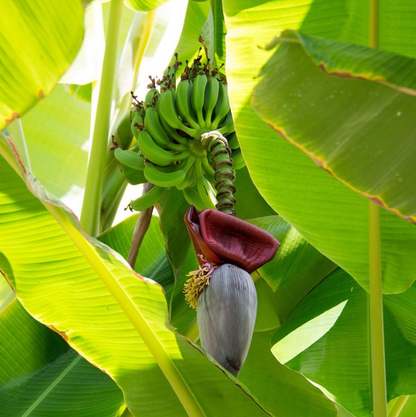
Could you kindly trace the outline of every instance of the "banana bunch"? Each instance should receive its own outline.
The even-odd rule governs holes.
[[[209,61],[202,63],[202,56],[198,55],[191,66],[187,61],[183,71],[177,81],[177,75],[182,64],[177,59],[160,80],[149,77],[151,82],[148,86],[148,91],[143,101],[139,101],[133,95],[134,105],[130,115],[132,132],[137,142],[137,149],[135,155],[126,156],[125,151],[117,150],[115,156],[121,164],[142,172],[146,180],[155,186],[152,195],[156,198],[160,197],[161,191],[157,191],[158,187],[165,188],[175,187],[182,190],[187,201],[201,210],[207,208],[216,208],[215,187],[216,180],[213,157],[202,144],[201,136],[206,132],[217,131],[228,140],[231,156],[234,162],[233,169],[239,169],[245,165],[234,130],[234,125],[229,103],[226,78],[220,75],[218,68],[211,69]],[[131,208],[142,207],[141,203],[131,202]],[[147,201],[153,200],[147,197]]]

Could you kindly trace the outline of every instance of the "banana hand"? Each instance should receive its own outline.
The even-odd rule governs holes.
[[[163,148],[168,148],[172,150],[181,151],[186,149],[185,145],[181,144],[176,144],[171,141],[168,136],[161,124],[158,113],[155,107],[150,107],[146,110],[145,121],[145,128],[153,138],[157,145]]]
[[[178,154],[174,154],[162,148],[155,143],[153,139],[146,130],[139,131],[138,140],[138,145],[145,158],[155,164],[162,166],[167,166],[184,159],[190,155],[186,150]]]
[[[176,112],[174,91],[170,89],[163,92],[160,96],[158,106],[158,110],[159,114],[172,128],[181,130],[190,136],[195,137],[196,133],[196,129],[190,128],[184,125],[180,120]]]

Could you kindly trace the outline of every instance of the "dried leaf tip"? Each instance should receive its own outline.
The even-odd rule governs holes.
[[[185,283],[183,291],[185,295],[185,299],[192,308],[197,309],[198,301],[200,296],[203,291],[209,284],[210,279],[215,269],[219,266],[211,263],[203,259],[202,255],[198,255],[199,260],[201,266],[196,270],[192,271],[186,275],[190,277]]]

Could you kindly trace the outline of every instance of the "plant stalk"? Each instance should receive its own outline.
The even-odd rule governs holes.
[[[370,327],[371,362],[372,384],[373,413],[374,417],[387,417],[387,398],[384,337],[383,305],[382,282],[381,257],[380,216],[380,208],[371,201],[369,203],[369,276],[370,284],[369,305]],[[379,0],[370,0],[369,6],[370,24],[369,42],[371,48],[378,48],[379,44]]]
[[[372,388],[373,410],[375,417],[387,417],[387,412],[386,378],[385,361],[384,336],[383,309],[382,281],[381,260],[380,229],[380,214],[379,207],[370,201],[369,206],[369,260],[370,284],[369,305],[370,327],[371,362],[372,378]]]
[[[145,210],[141,211],[133,233],[133,236],[130,249],[127,260],[132,269],[134,269],[136,261],[140,247],[145,235],[149,228],[152,217],[154,206],[151,206]],[[152,183],[147,182],[143,188],[143,195],[150,191],[153,187]]]
[[[104,171],[106,162],[109,141],[108,140],[110,121],[110,117],[113,94],[114,81],[116,70],[117,53],[123,6],[123,0],[112,0],[111,4],[106,44],[101,77],[96,116],[95,121],[89,162],[81,218],[81,224],[85,232],[95,237],[100,231],[100,223],[101,201]]]

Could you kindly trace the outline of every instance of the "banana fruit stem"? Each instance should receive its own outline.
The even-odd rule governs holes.
[[[134,229],[133,236],[130,249],[127,260],[130,265],[132,269],[134,269],[139,250],[140,247],[146,233],[149,228],[152,217],[154,206],[152,206],[140,212],[139,218]],[[144,186],[143,191],[143,195],[151,190],[154,186],[148,182]]]
[[[235,172],[233,168],[233,160],[231,156],[232,151],[228,145],[227,139],[218,131],[212,131],[201,135],[201,141],[211,157],[212,162],[212,166],[215,171],[214,177],[215,181],[215,188],[217,192],[216,197],[217,201],[216,208],[220,211],[235,216],[236,214],[234,207],[236,200],[234,197],[236,190],[234,183],[235,177]]]

